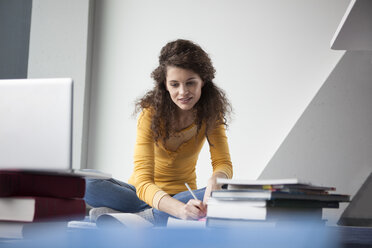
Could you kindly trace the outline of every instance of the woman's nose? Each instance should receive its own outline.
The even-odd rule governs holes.
[[[187,93],[188,92],[188,88],[184,85],[181,85],[180,90],[180,94],[183,95]]]

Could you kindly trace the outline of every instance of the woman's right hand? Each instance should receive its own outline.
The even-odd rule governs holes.
[[[193,219],[196,220],[205,217],[207,212],[207,208],[205,204],[201,201],[200,200],[190,199],[189,201],[180,208],[180,213],[179,211],[178,217],[182,219],[189,220]]]

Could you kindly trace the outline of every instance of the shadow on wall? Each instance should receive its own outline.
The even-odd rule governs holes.
[[[346,52],[314,98],[277,151],[260,176],[260,179],[297,177],[314,183],[332,186],[336,186],[338,193],[350,194],[352,197],[356,193],[372,170],[372,62],[372,51],[350,51]],[[328,219],[331,223],[335,223],[347,205],[343,203],[338,210],[325,210],[323,218]]]

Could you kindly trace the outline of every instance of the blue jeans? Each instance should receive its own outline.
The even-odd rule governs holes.
[[[136,194],[136,190],[134,186],[112,178],[107,180],[99,179],[86,179],[86,188],[84,200],[92,207],[106,207],[114,209],[121,212],[133,213],[142,211],[151,207],[146,203],[138,198]],[[166,225],[168,218],[171,215],[154,208],[152,209],[155,221],[155,225],[163,226]],[[193,198],[189,191],[183,191],[172,197],[184,203],[186,203]],[[193,191],[197,198],[202,201],[205,193],[205,188],[204,188]]]

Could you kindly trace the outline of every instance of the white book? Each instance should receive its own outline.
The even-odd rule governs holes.
[[[13,222],[15,223],[7,222],[0,222],[0,238],[23,239],[23,231],[24,223],[19,223]]]
[[[216,190],[211,193],[212,198],[216,198],[230,200],[271,200],[280,199],[285,200],[283,199],[292,200],[308,200],[328,202],[348,202],[351,196],[347,195],[337,194],[316,194],[294,193],[290,193],[278,191],[277,192],[268,190]]]
[[[270,207],[266,207],[266,201],[230,201],[218,200],[213,198],[208,201],[207,218],[227,218],[231,219],[254,220],[266,220],[271,219],[275,220],[280,219],[304,219],[308,218],[315,219],[322,219],[322,208],[288,208]]]
[[[222,218],[245,219],[249,219],[262,220],[266,219],[266,203],[261,201],[254,201],[256,202],[249,201],[220,201],[213,198],[208,199],[207,218],[211,217],[216,218]]]
[[[168,218],[167,227],[170,228],[204,228],[206,227],[206,223],[205,219],[199,220],[184,220],[171,217]]]
[[[15,197],[0,197],[0,221],[9,221],[28,222],[49,221],[53,219],[52,221],[61,220],[83,219],[85,212],[85,203],[83,199],[74,198],[69,199],[49,197],[27,196],[17,196]]]
[[[208,211],[210,206],[214,206],[216,205],[220,206],[224,205],[228,206],[233,205],[239,206],[239,208],[244,207],[265,207],[267,206],[267,202],[268,201],[264,200],[246,201],[234,200],[229,201],[229,200],[215,198],[211,197],[212,198],[209,198],[207,203],[208,207]],[[217,191],[213,191],[213,193],[215,192]]]
[[[279,185],[286,184],[309,184],[310,186],[310,183],[296,178],[276,179],[258,180],[237,179],[218,178],[217,179],[217,183],[222,184],[241,185],[276,185],[281,184]]]
[[[0,224],[0,238],[19,239],[28,238],[32,238],[47,234],[48,233],[58,233],[66,231],[67,227],[67,222],[62,221],[54,222],[37,222],[33,223],[15,222],[3,222],[3,220]]]
[[[224,228],[228,227],[241,228],[273,228],[277,226],[277,222],[275,221],[249,220],[233,219],[225,218],[216,218],[208,217],[206,223],[207,227],[211,227]]]
[[[236,179],[217,178],[217,183],[227,186],[227,189],[231,190],[238,189],[268,189],[285,190],[293,192],[297,190],[298,191],[314,193],[320,193],[328,191],[335,191],[336,189],[335,187],[331,187],[322,185],[315,185],[309,182],[297,178],[275,179],[256,180]]]
[[[14,197],[10,197],[8,198],[0,198],[0,220],[3,221],[20,221],[31,222],[34,220],[35,210],[35,206],[36,202],[35,199],[31,198]]]

